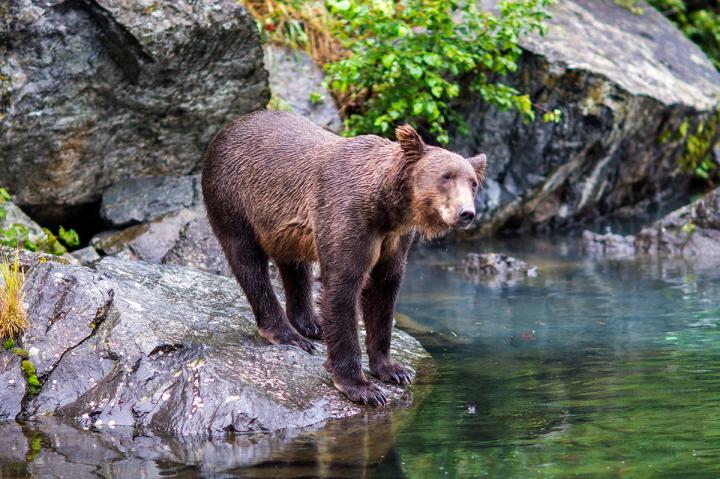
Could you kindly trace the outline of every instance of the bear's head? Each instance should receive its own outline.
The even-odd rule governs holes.
[[[487,161],[485,155],[481,154],[467,159],[459,155],[442,148],[426,145],[415,129],[408,125],[400,125],[395,131],[397,141],[402,151],[402,161],[405,169],[413,221],[420,233],[427,237],[433,237],[443,233],[453,227],[469,227],[475,216],[475,195],[485,176]]]

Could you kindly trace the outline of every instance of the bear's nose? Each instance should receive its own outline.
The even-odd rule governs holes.
[[[475,216],[475,212],[473,208],[462,207],[459,213],[459,219],[458,223],[462,226],[466,226],[470,224],[473,220]]]

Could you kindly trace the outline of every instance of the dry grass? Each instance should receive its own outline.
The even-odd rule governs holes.
[[[25,275],[19,264],[19,253],[17,250],[14,260],[7,256],[0,257],[0,271],[4,284],[0,289],[0,339],[12,338],[16,338],[26,330],[29,326],[26,312],[24,307],[25,293]]]
[[[258,19],[259,28],[268,41],[284,45],[307,52],[317,64],[322,65],[341,58],[345,53],[344,49],[332,35],[332,25],[333,19],[323,1],[313,0],[306,1],[300,0],[241,0],[247,9]]]

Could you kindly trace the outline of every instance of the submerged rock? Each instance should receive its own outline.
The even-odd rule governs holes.
[[[106,257],[91,269],[42,260],[37,255],[23,253],[22,262],[28,269],[27,305],[31,327],[19,344],[29,352],[43,386],[38,394],[17,398],[3,392],[3,419],[11,419],[20,406],[23,418],[35,418],[50,414],[62,417],[84,427],[100,428],[126,426],[153,433],[203,435],[233,432],[271,431],[311,425],[327,419],[347,417],[367,410],[350,402],[334,388],[323,366],[325,346],[316,342],[319,352],[313,356],[295,347],[271,345],[258,335],[251,309],[234,280],[179,267],[150,264]],[[416,340],[397,330],[393,334],[394,357],[416,369],[421,376],[431,371],[432,361]],[[382,385],[393,405],[406,405],[412,402],[411,390],[398,386]],[[14,368],[12,364],[0,371],[0,381]]]
[[[338,109],[332,96],[323,83],[324,79],[323,72],[305,52],[292,50],[286,47],[269,45],[264,48],[265,56],[265,65],[269,73],[269,81],[273,97],[271,101],[271,106],[276,109],[286,109],[306,117],[318,125],[338,134],[342,129],[342,121]]]
[[[103,193],[100,213],[104,221],[111,227],[122,227],[154,220],[162,215],[182,209],[202,205],[202,194],[199,174],[191,176],[162,176],[135,178],[121,181],[112,185]]]
[[[18,205],[32,206],[37,213],[58,218],[77,207],[98,201],[103,188],[121,179],[141,175],[184,174],[198,168],[206,145],[222,126],[233,118],[265,106],[269,98],[267,75],[262,63],[263,55],[254,19],[240,3],[228,0],[153,2],[93,0],[35,2],[30,0],[17,0],[3,10],[5,31],[0,66],[0,114],[3,118],[0,145],[3,156],[0,184],[12,186]]]
[[[715,110],[720,91],[720,74],[702,52],[660,13],[643,3],[643,14],[638,15],[610,0],[569,0],[555,3],[545,36],[524,38],[518,72],[507,80],[521,91],[529,93],[535,103],[538,120],[526,124],[514,112],[499,112],[480,98],[468,95],[460,99],[458,107],[469,124],[470,136],[455,135],[451,146],[463,154],[487,153],[489,160],[486,186],[477,199],[478,219],[473,235],[488,236],[500,230],[537,231],[571,226],[586,219],[612,215],[621,209],[687,194],[687,176],[680,173],[678,164],[692,154],[686,145],[701,125],[710,132],[719,119]],[[541,121],[543,113],[558,108],[562,111],[559,123]],[[700,148],[710,149],[714,141],[709,141]],[[486,6],[498,4],[496,0],[486,0]]]
[[[582,249],[584,253],[594,255],[620,257],[627,256],[635,254],[635,237],[631,235],[626,236],[609,232],[603,234],[595,233],[586,229],[582,234]]]
[[[637,254],[643,254],[692,257],[692,256],[720,257],[720,187],[697,201],[676,210],[657,221],[644,227],[635,235],[624,236],[610,233],[602,235],[588,231],[583,232],[583,250],[588,253],[603,254],[610,256],[631,256]]]
[[[504,282],[515,281],[524,277],[533,277],[537,276],[537,268],[521,260],[504,254],[492,253],[478,254],[480,253],[468,253],[459,263],[457,267],[451,268],[461,272],[468,277],[477,280],[485,280],[490,279],[497,282]]]

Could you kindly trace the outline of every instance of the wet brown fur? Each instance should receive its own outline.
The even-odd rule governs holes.
[[[357,327],[361,309],[367,330],[366,344],[372,373],[386,382],[411,383],[414,372],[390,359],[389,352],[394,305],[404,270],[407,252],[416,231],[428,236],[437,236],[453,225],[449,219],[461,196],[474,195],[477,184],[483,180],[486,161],[483,154],[468,160],[446,150],[425,145],[415,130],[405,124],[396,130],[397,143],[372,135],[342,138],[320,128],[304,118],[285,112],[258,111],[237,119],[221,131],[209,146],[204,159],[202,184],[209,220],[223,247],[231,267],[253,309],[260,333],[272,343],[291,344],[312,352],[313,344],[305,338],[324,338],[328,347],[326,366],[337,388],[354,400],[375,405],[384,404],[384,394],[363,377]],[[319,321],[312,310],[310,267],[312,261],[320,261],[322,282]],[[286,293],[286,307],[284,311],[272,291],[268,271],[268,257],[277,263]]]

